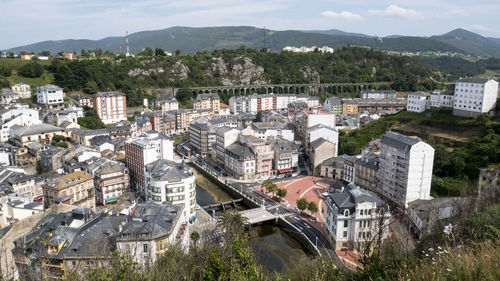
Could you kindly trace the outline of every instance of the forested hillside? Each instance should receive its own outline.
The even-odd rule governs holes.
[[[161,50],[146,50],[136,57],[112,56],[93,58],[83,58],[71,61],[58,59],[54,59],[45,68],[47,75],[53,75],[53,82],[68,91],[81,91],[88,94],[93,94],[98,91],[120,90],[128,95],[131,105],[140,104],[143,93],[148,89],[175,87],[188,89],[190,87],[220,85],[243,85],[293,83],[373,82],[382,81],[392,82],[391,88],[403,91],[411,91],[423,89],[430,90],[437,85],[431,80],[440,78],[429,69],[414,58],[390,55],[380,51],[357,47],[344,47],[333,53],[298,53],[286,52],[276,53],[262,52],[252,49],[242,47],[234,50],[216,50],[212,52],[199,52],[193,55],[164,56]],[[355,95],[359,94],[353,89],[345,89]],[[222,96],[223,101],[227,101],[228,96]],[[8,69],[17,73],[20,69]],[[192,98],[188,96],[180,99]]]

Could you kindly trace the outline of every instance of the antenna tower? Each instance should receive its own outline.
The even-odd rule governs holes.
[[[130,54],[129,48],[128,33],[128,29],[126,32],[126,40],[125,38],[126,46],[126,56],[129,56]]]

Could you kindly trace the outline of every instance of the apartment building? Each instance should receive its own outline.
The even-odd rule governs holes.
[[[194,99],[192,103],[193,105],[193,109],[208,109],[214,113],[218,114],[220,110],[220,99],[218,95],[214,93],[209,93],[211,94],[198,94],[195,100]]]
[[[48,84],[37,88],[37,103],[39,104],[43,104],[49,106],[55,105],[59,105],[64,103],[64,98],[63,89],[55,85]]]
[[[453,109],[454,93],[453,91],[433,91],[430,96],[430,107],[433,109]]]
[[[327,99],[326,98],[324,105],[324,109],[329,112],[331,112],[337,115],[342,114],[343,114],[342,99],[338,97],[331,97]]]
[[[146,166],[147,195],[147,199],[157,203],[168,201],[175,205],[185,206],[184,207],[182,212],[186,222],[193,220],[196,214],[196,188],[194,175],[188,166],[183,163],[177,163],[163,159],[159,159],[147,165]]]
[[[191,146],[195,152],[199,153],[202,157],[206,157],[210,155],[211,147],[216,141],[216,129],[221,127],[236,128],[237,126],[237,118],[234,116],[216,116],[211,118],[205,117],[200,118],[196,120],[189,125],[190,140]]]
[[[339,135],[338,131],[330,127],[323,124],[317,124],[306,129],[303,139],[303,145],[306,152],[309,150],[311,143],[320,138],[327,140],[335,145],[335,149],[330,153],[334,156],[338,156],[338,151]]]
[[[117,199],[125,192],[129,190],[129,172],[124,164],[104,158],[101,158],[88,165],[87,170],[94,177],[95,195],[97,204],[102,205],[117,202]]]
[[[278,111],[288,111],[288,105],[295,102],[304,102],[310,108],[319,108],[319,99],[305,94],[300,95],[286,94],[281,94],[277,95],[273,94],[260,95],[254,94],[250,96],[234,96],[230,98],[229,103],[230,110],[233,114],[250,113],[255,114],[259,111],[269,111],[273,110]]]
[[[255,155],[251,148],[250,148],[237,142],[226,147],[225,152],[225,158],[224,165],[227,172],[232,176],[236,178],[241,180],[245,180],[254,179],[255,175]]]
[[[79,171],[53,179],[43,186],[44,202],[46,207],[53,205],[62,203],[74,205],[87,208],[95,209],[96,204],[94,188],[94,177],[84,171]]]
[[[498,95],[498,81],[488,78],[463,78],[456,81],[455,86],[453,106],[453,115],[465,117],[477,117],[483,113],[487,113],[495,108]]]
[[[328,235],[335,243],[335,249],[355,249],[360,246],[364,246],[368,242],[377,239],[385,240],[389,234],[389,225],[390,215],[389,210],[378,196],[369,191],[350,185],[343,193],[331,193],[328,197],[326,201],[327,210],[326,211],[325,227]]]
[[[93,95],[93,105],[95,110],[100,118],[104,124],[111,124],[119,122],[127,119],[126,99],[126,95],[120,92],[101,92]]]
[[[145,166],[159,159],[163,159],[173,161],[173,140],[163,134],[151,131],[142,136],[129,139],[125,143],[125,161],[130,174],[130,183],[133,188],[144,196],[146,196],[146,186]]]
[[[269,137],[280,137],[290,141],[294,141],[294,133],[293,129],[289,128],[287,124],[272,122],[254,122],[251,124],[251,128],[254,132],[254,136],[259,138],[266,141]]]
[[[177,100],[173,97],[171,98],[163,98],[155,99],[153,102],[153,106],[161,108],[161,111],[164,112],[177,110],[179,109],[179,105]]]
[[[392,90],[365,90],[360,92],[360,98],[363,99],[396,99],[396,91]]]
[[[123,253],[128,253],[133,260],[143,267],[147,268],[154,265],[158,257],[165,253],[170,246],[180,242],[182,246],[186,246],[187,235],[188,231],[184,228],[186,221],[183,215],[185,208],[181,205],[172,204],[171,202],[166,201],[159,204],[152,202],[148,202],[141,204],[137,204],[133,210],[126,218],[116,237],[116,249]]]
[[[225,155],[225,149],[230,145],[237,141],[242,129],[226,127],[216,128],[216,162],[219,167],[224,167]]]
[[[407,105],[407,101],[403,98],[392,99],[386,98],[388,99],[363,99],[359,100],[358,105],[358,112],[362,113],[363,112],[369,113],[384,114],[392,114],[396,113],[405,109]]]
[[[271,139],[270,144],[274,152],[273,167],[277,174],[290,174],[295,171],[298,167],[298,148],[293,142],[280,137],[276,137]]]
[[[407,111],[410,112],[422,113],[423,112],[430,107],[430,94],[429,94],[425,92],[419,91],[417,92],[413,92],[407,95]]]
[[[392,131],[385,134],[381,140],[380,145],[380,152],[379,179],[380,185],[377,192],[388,199],[397,206],[403,209],[407,207],[408,203],[420,199],[426,200],[430,198],[430,193],[434,155],[434,148],[428,144],[416,138],[406,136]]]
[[[272,174],[273,170],[273,164],[274,153],[271,145],[267,144],[264,140],[251,135],[239,135],[239,142],[244,145],[250,148],[255,156],[255,169],[254,173],[256,179],[265,179],[269,178]]]
[[[342,99],[342,114],[356,114],[359,112],[359,108],[358,107],[360,99]]]
[[[330,112],[326,112],[315,110],[311,111],[301,111],[295,114],[294,119],[295,123],[294,123],[296,130],[296,136],[304,141],[306,139],[306,135],[307,129],[316,125],[320,125],[320,124],[333,129],[335,128],[335,114]]]
[[[377,190],[378,183],[378,179],[379,165],[380,161],[378,155],[370,154],[363,155],[363,156],[355,161],[355,168],[354,183],[358,186],[364,189],[368,189],[373,191]]]
[[[336,144],[333,143],[323,138],[319,138],[310,143],[308,154],[310,165],[314,175],[319,174],[319,167],[321,163],[330,158],[334,157],[336,149]]]

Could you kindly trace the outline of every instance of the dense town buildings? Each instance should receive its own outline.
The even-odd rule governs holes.
[[[129,168],[131,185],[134,189],[145,197],[147,192],[147,185],[145,171],[145,166],[159,159],[173,160],[173,141],[162,133],[159,133],[152,131],[140,137],[132,138],[125,142],[125,155],[127,168]]]
[[[49,84],[37,88],[37,103],[40,104],[46,105],[48,106],[59,105],[64,103],[64,98],[63,89],[55,85],[51,85]]]

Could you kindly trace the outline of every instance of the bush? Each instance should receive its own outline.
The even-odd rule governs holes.
[[[12,74],[12,70],[6,65],[0,65],[0,77],[8,77]]]
[[[30,62],[19,68],[18,73],[23,76],[25,77],[36,78],[40,77],[43,73],[44,71],[43,67],[39,64],[35,62]]]

